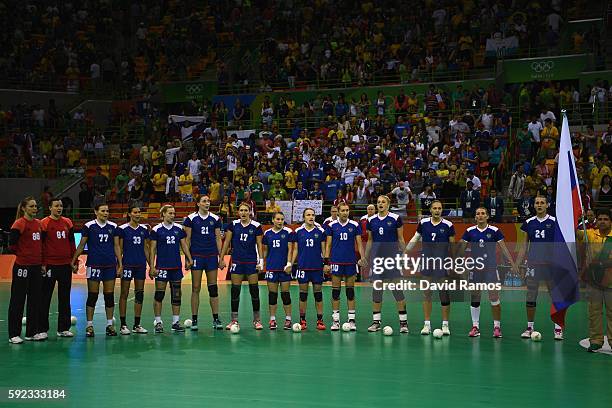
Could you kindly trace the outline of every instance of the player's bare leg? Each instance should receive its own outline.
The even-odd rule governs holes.
[[[145,279],[141,280],[134,280],[135,301],[134,304],[134,325],[132,331],[138,334],[146,334],[147,330],[140,325],[144,297],[144,293]]]
[[[260,316],[260,300],[259,296],[258,273],[248,274],[247,278],[249,285],[249,290],[251,297],[253,313],[253,325],[256,330],[261,330],[263,327]]]
[[[155,333],[163,333],[163,323],[161,319],[162,306],[162,302],[165,296],[167,282],[163,281],[155,281],[155,287],[154,302],[153,306],[155,319]]]
[[[322,288],[322,284],[313,284],[313,294],[315,301],[315,306],[317,314],[317,330],[324,330],[327,328],[323,322],[323,305]]]
[[[213,270],[205,271],[207,279],[207,287],[209,295],[209,303],[213,319],[213,328],[219,330],[223,329],[222,323],[219,318],[219,300],[218,293],[217,278],[218,270]]]
[[[108,336],[116,336],[117,333],[114,327],[113,321],[114,307],[114,293],[115,279],[103,281],[103,291],[105,306],[105,310],[107,319],[106,334]]]
[[[86,335],[88,337],[94,337],[93,318],[96,304],[99,293],[100,282],[94,280],[88,279],[87,283],[88,291],[88,295],[86,303],[86,319],[87,317]]]
[[[276,325],[276,317],[278,297],[278,282],[267,282],[269,298],[269,307],[270,319],[269,326],[271,330],[275,330],[277,326]]]
[[[307,304],[308,292],[309,288],[307,283],[305,284],[299,284],[299,303],[300,323],[303,331],[307,329],[306,316]]]
[[[123,335],[128,335],[131,333],[127,325],[126,317],[127,301],[130,289],[131,280],[121,280],[121,289],[119,303],[120,327],[120,333]]]
[[[332,324],[330,328],[333,331],[338,331],[340,328],[340,297],[342,281],[342,276],[332,274],[331,278],[332,284]]]
[[[356,331],[356,325],[355,321],[356,317],[355,300],[355,290],[354,288],[356,279],[356,275],[352,275],[345,278],[345,290],[347,299],[348,313],[348,322],[350,326],[350,331]]]
[[[192,270],[191,273],[192,286],[191,291],[191,301],[192,323],[191,330],[198,330],[198,316],[200,300],[200,296],[202,280],[203,270]]]

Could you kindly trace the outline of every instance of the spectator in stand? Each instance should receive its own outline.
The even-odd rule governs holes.
[[[435,193],[434,193],[430,184],[426,184],[422,193],[420,193],[418,197],[420,202],[421,212],[424,215],[430,215],[429,209],[433,201],[437,198]]]
[[[194,180],[193,176],[189,173],[189,168],[185,168],[182,175],[178,179],[179,190],[182,203],[183,202],[194,202],[193,190],[193,186]]]
[[[462,210],[463,214],[463,218],[465,222],[471,221],[475,217],[475,213],[476,209],[480,206],[480,195],[479,191],[474,189],[472,181],[467,180],[466,185],[466,189],[461,193],[460,200],[460,206]]]
[[[92,178],[94,193],[96,195],[101,195],[106,197],[110,189],[110,184],[109,180],[106,175],[102,174],[102,168],[97,166],[96,171],[96,175]]]
[[[612,171],[611,173],[610,167],[605,164],[601,156],[596,156],[594,162],[595,160],[595,166],[591,169],[590,174],[590,181],[592,192],[593,201],[597,202],[602,180],[605,175],[612,176]]]
[[[267,205],[266,204],[266,208],[265,212],[268,213],[272,213],[281,212],[281,209],[275,201],[276,201],[274,197],[271,196]]]
[[[166,167],[161,166],[151,180],[153,185],[154,194],[154,198],[155,202],[159,202],[160,203],[164,201],[166,193],[166,189],[168,177],[166,173]]]
[[[165,197],[167,202],[179,202],[179,192],[180,194],[179,185],[179,179],[176,173],[176,170],[173,169],[169,176],[168,176],[166,180],[165,191]]]
[[[269,192],[268,193],[268,197],[272,197],[276,200],[281,201],[287,200],[289,196],[288,195],[287,191],[281,186],[280,181],[276,180],[275,180],[272,187],[271,187]]]
[[[412,193],[410,189],[405,182],[399,181],[396,186],[392,191],[391,189],[391,194],[395,197],[395,201],[398,207],[405,210],[408,215],[409,203],[412,197]]]
[[[236,207],[234,203],[231,200],[229,196],[225,196],[219,210],[220,215],[221,215],[225,218],[223,219],[231,220],[235,217],[236,213]]]
[[[121,170],[119,174],[116,176],[115,181],[116,201],[120,203],[126,203],[126,197],[129,178],[125,170]]]
[[[491,222],[498,223],[502,222],[502,217],[504,213],[504,203],[503,198],[498,196],[496,188],[491,188],[489,197],[484,198],[484,206],[487,210],[489,214]]]
[[[165,162],[167,174],[171,174],[172,171],[175,167],[178,162],[178,156],[177,158],[178,153],[182,146],[181,142],[178,140],[176,140],[176,145],[173,146],[172,142],[167,142],[167,147],[164,154],[165,158]]]
[[[516,207],[518,214],[518,221],[523,222],[529,218],[535,215],[534,200],[529,189],[524,189],[522,193],[522,197],[517,200]]]
[[[303,188],[303,182],[298,180],[296,189],[292,192],[292,200],[307,200],[308,198],[308,192],[307,190]]]
[[[612,207],[612,189],[611,176],[607,174],[602,177],[600,191],[599,189],[598,197],[597,201],[600,206],[605,207]]]

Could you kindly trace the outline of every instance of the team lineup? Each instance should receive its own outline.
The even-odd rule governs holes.
[[[535,198],[536,215],[523,223],[521,229],[528,237],[514,259],[500,229],[488,223],[489,214],[483,206],[475,211],[475,221],[457,241],[453,223],[442,217],[443,210],[441,201],[432,201],[427,215],[420,220],[411,239],[405,243],[402,217],[389,211],[390,199],[382,194],[358,222],[350,218],[350,206],[340,204],[321,225],[315,222],[315,210],[308,208],[303,211],[303,224],[294,230],[285,225],[283,212],[273,213],[273,226],[264,232],[261,224],[251,218],[252,208],[243,202],[238,209],[239,217],[223,229],[220,217],[210,212],[210,198],[205,195],[199,198],[195,212],[187,216],[181,224],[175,223],[175,209],[170,205],[161,206],[161,222],[152,228],[142,224],[141,208],[129,207],[128,222],[120,226],[109,220],[109,208],[105,203],[94,207],[96,218],[82,226],[82,239],[76,247],[72,222],[63,216],[62,201],[57,199],[50,202],[50,215],[42,220],[36,220],[37,202],[30,196],[21,202],[11,233],[11,248],[17,257],[14,268],[9,311],[9,343],[21,344],[21,324],[26,295],[28,299],[25,340],[41,341],[48,337],[50,305],[56,281],[58,285],[58,337],[73,337],[70,327],[70,299],[71,275],[79,270],[79,257],[87,250],[86,270],[87,286],[85,336],[94,337],[94,313],[101,285],[106,317],[106,336],[149,333],[141,323],[146,277],[154,280],[154,333],[163,333],[162,308],[169,285],[173,333],[199,329],[198,318],[202,281],[205,274],[213,329],[239,332],[239,306],[243,281],[247,280],[252,307],[252,324],[255,330],[262,330],[259,272],[264,273],[268,289],[269,329],[276,331],[279,290],[284,314],[282,329],[303,331],[308,329],[306,314],[310,285],[314,297],[317,330],[328,330],[324,321],[323,282],[331,281],[331,331],[356,331],[355,285],[359,272],[372,283],[372,322],[366,331],[375,332],[382,330],[382,303],[385,290],[392,294],[396,304],[400,333],[409,334],[406,300],[402,284],[406,271],[395,266],[372,272],[372,259],[392,259],[400,255],[435,259],[456,258],[467,251],[483,265],[465,274],[470,290],[471,338],[480,336],[481,288],[487,288],[493,319],[492,337],[502,338],[500,287],[497,254],[501,254],[518,274],[524,261],[528,261],[526,310],[527,326],[521,337],[530,339],[535,335],[534,320],[540,280],[546,282],[550,291],[550,265],[539,244],[551,242],[556,220],[547,214],[546,197]],[[423,325],[420,335],[450,335],[451,291],[448,280],[454,272],[440,263],[419,269],[423,299]],[[219,316],[218,271],[227,268],[231,279],[231,321],[225,326]],[[183,269],[191,271],[191,319],[180,322]],[[433,290],[437,290],[442,314],[441,329],[432,330]],[[296,279],[299,286],[299,322],[294,323],[290,285]],[[114,320],[116,278],[120,280],[119,312],[120,326],[117,333]],[[127,304],[133,280],[134,319],[131,330],[127,322]],[[346,321],[341,323],[340,308],[343,280],[347,309]],[[554,339],[563,340],[563,328],[555,323]],[[223,260],[232,255],[228,266]]]

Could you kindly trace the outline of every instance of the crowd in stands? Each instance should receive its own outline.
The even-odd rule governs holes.
[[[194,1],[144,1],[123,2],[109,0],[70,2],[45,1],[0,3],[3,26],[0,57],[0,78],[9,83],[28,84],[60,83],[69,91],[112,85],[128,94],[155,93],[157,81],[198,78],[206,69],[215,70],[219,83],[259,81],[266,87],[272,84],[293,88],[296,83],[318,81],[361,85],[371,83],[373,76],[381,76],[405,83],[430,78],[434,74],[493,64],[495,57],[486,59],[485,48],[487,39],[502,39],[515,36],[519,54],[535,48],[552,50],[559,45],[564,24],[573,15],[579,16],[586,3],[582,0],[545,2],[521,0],[413,1],[408,8],[401,1],[381,0],[360,2],[319,0],[198,2]],[[593,44],[599,44],[598,31],[575,32],[574,51],[592,51]],[[233,47],[235,57],[228,50]]]

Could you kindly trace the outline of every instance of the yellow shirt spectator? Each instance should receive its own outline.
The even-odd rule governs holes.
[[[154,191],[159,192],[165,192],[167,178],[168,178],[167,174],[157,173],[153,176],[153,181]]]
[[[209,197],[211,201],[211,203],[217,204],[221,201],[220,192],[220,183],[218,182],[212,182],[209,186]]]
[[[298,172],[294,170],[293,172],[289,171],[285,171],[285,187],[289,189],[295,189],[298,176]]]
[[[80,161],[81,153],[79,149],[74,148],[67,151],[68,164],[72,166],[73,164],[74,166],[77,161],[76,165],[78,165]]]
[[[184,174],[179,177],[179,190],[180,194],[193,194],[193,177],[190,173],[186,175]]]
[[[599,190],[603,176],[608,175],[612,176],[612,173],[610,169],[607,165],[602,165],[601,168],[594,166],[591,171],[590,176],[592,188],[593,189]]]
[[[612,241],[612,230],[606,235],[602,235],[597,227],[596,229],[590,229],[586,232],[588,241],[588,245],[589,257],[592,260],[596,259],[604,247],[604,244],[607,240],[609,242],[605,245],[610,245],[609,241]],[[610,270],[608,267],[607,287],[612,289],[612,276],[610,276]],[[576,235],[581,237],[579,238],[583,240],[583,232]],[[612,257],[612,252],[608,258]]]

